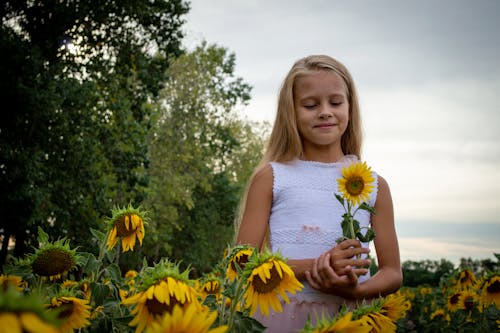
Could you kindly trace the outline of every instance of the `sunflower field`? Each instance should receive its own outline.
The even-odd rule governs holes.
[[[50,236],[39,228],[37,249],[25,258],[15,258],[3,268],[4,275],[0,275],[0,332],[167,332],[171,333],[192,332],[209,333],[232,332],[263,332],[266,328],[252,316],[258,311],[266,317],[272,311],[282,311],[282,302],[289,302],[289,297],[303,288],[280,253],[260,252],[251,247],[243,245],[228,247],[223,257],[211,272],[195,279],[191,278],[189,269],[181,270],[179,264],[165,258],[149,266],[144,257],[141,269],[125,269],[117,264],[120,254],[131,251],[143,242],[148,222],[147,213],[138,208],[128,207],[114,209],[110,218],[106,222],[106,231],[91,230],[98,249],[98,255],[76,249],[65,239],[50,240]],[[500,272],[490,272],[479,277],[465,268],[442,280],[439,288],[422,287],[404,288],[393,294],[360,305],[354,309],[343,308],[338,314],[330,317],[325,314],[307,323],[301,333],[340,332],[488,332],[500,331],[499,307],[500,303]]]

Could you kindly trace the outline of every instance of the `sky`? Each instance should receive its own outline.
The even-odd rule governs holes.
[[[458,264],[461,257],[476,259],[494,258],[493,253],[500,253],[500,100],[500,1],[492,0],[427,0],[411,1],[389,0],[344,1],[338,0],[253,0],[242,1],[220,0],[191,0],[191,9],[186,18],[184,44],[189,50],[204,41],[224,47],[236,55],[236,74],[253,87],[251,102],[240,110],[243,117],[253,121],[274,122],[277,95],[281,82],[296,59],[312,54],[328,54],[345,64],[353,76],[360,99],[364,136],[362,159],[389,182],[394,204],[396,226],[402,260],[439,260],[443,258]]]

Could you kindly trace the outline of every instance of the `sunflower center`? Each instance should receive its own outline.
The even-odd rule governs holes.
[[[59,307],[60,311],[57,316],[59,320],[60,319],[65,319],[69,318],[72,314],[73,312],[74,306],[73,302],[69,302],[64,304]]]
[[[469,297],[471,296],[467,297],[466,298],[463,303],[464,303],[464,306],[466,310],[471,310],[473,308],[474,304],[474,302],[473,297]]]
[[[168,305],[159,301],[154,297],[151,299],[146,300],[146,306],[149,312],[153,314],[154,315],[162,315],[166,312],[171,313],[173,310],[174,306],[178,304],[181,305],[181,303],[174,297],[170,297],[170,304]]]
[[[242,254],[241,256],[237,257],[232,261],[231,262],[231,266],[234,271],[237,271],[236,268],[235,264],[238,264],[241,269],[243,269],[245,264],[248,262],[248,255],[246,254]]]
[[[282,277],[280,277],[278,272],[274,266],[273,266],[270,271],[270,278],[265,282],[261,279],[259,275],[254,276],[252,283],[253,286],[256,291],[261,294],[268,293],[274,290],[274,288],[278,286],[282,280]]]
[[[450,297],[450,304],[454,305],[458,303],[460,294],[454,294],[454,295]]]
[[[31,265],[33,272],[41,276],[54,276],[62,274],[65,272],[70,270],[73,264],[73,259],[70,253],[61,249],[49,249],[39,253],[38,255]]]
[[[353,178],[348,179],[345,186],[347,191],[350,194],[356,196],[362,193],[364,188],[364,183],[363,178],[358,176],[351,177]]]
[[[128,225],[126,225],[126,216],[128,218],[127,219],[131,219],[132,215],[125,215],[120,217],[118,221],[116,222],[115,226],[117,230],[117,236],[120,237],[126,237],[131,235],[135,233],[137,229],[138,228],[133,228],[127,229]]]
[[[486,288],[487,292],[491,294],[500,293],[500,281],[495,281]]]

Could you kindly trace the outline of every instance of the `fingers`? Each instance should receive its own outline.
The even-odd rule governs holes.
[[[362,246],[360,241],[356,239],[347,239],[336,245],[338,246],[335,247],[341,248],[339,249],[344,250],[352,247],[357,248],[361,248]]]
[[[358,277],[357,276],[353,269],[349,269],[347,273],[346,274],[349,281],[352,285],[356,284],[357,282]],[[349,268],[351,268],[350,265]]]
[[[312,277],[316,283],[321,284],[322,282],[321,278],[319,274],[318,267],[318,262],[319,258],[316,258],[313,264]]]
[[[321,290],[321,285],[316,282],[311,275],[312,274],[308,271],[305,272],[306,279],[310,286],[315,289],[320,290]]]
[[[355,268],[351,270],[353,271],[355,275],[359,277],[360,276],[366,275],[369,271],[368,269],[362,268]]]

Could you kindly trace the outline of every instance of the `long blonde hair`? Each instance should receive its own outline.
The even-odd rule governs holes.
[[[293,91],[296,80],[300,77],[319,71],[330,71],[339,75],[345,84],[347,97],[349,104],[349,119],[347,127],[341,138],[341,147],[344,155],[355,155],[361,159],[362,131],[358,97],[352,76],[344,65],[336,59],[326,55],[310,55],[295,62],[286,76],[281,86],[278,98],[278,103],[276,116],[270,137],[263,158],[256,169],[256,172],[271,161],[282,162],[287,162],[299,158],[303,155],[303,150],[302,141],[297,127]],[[243,216],[249,185],[253,179],[253,174],[248,183],[239,206],[239,213],[236,219],[236,236]]]

